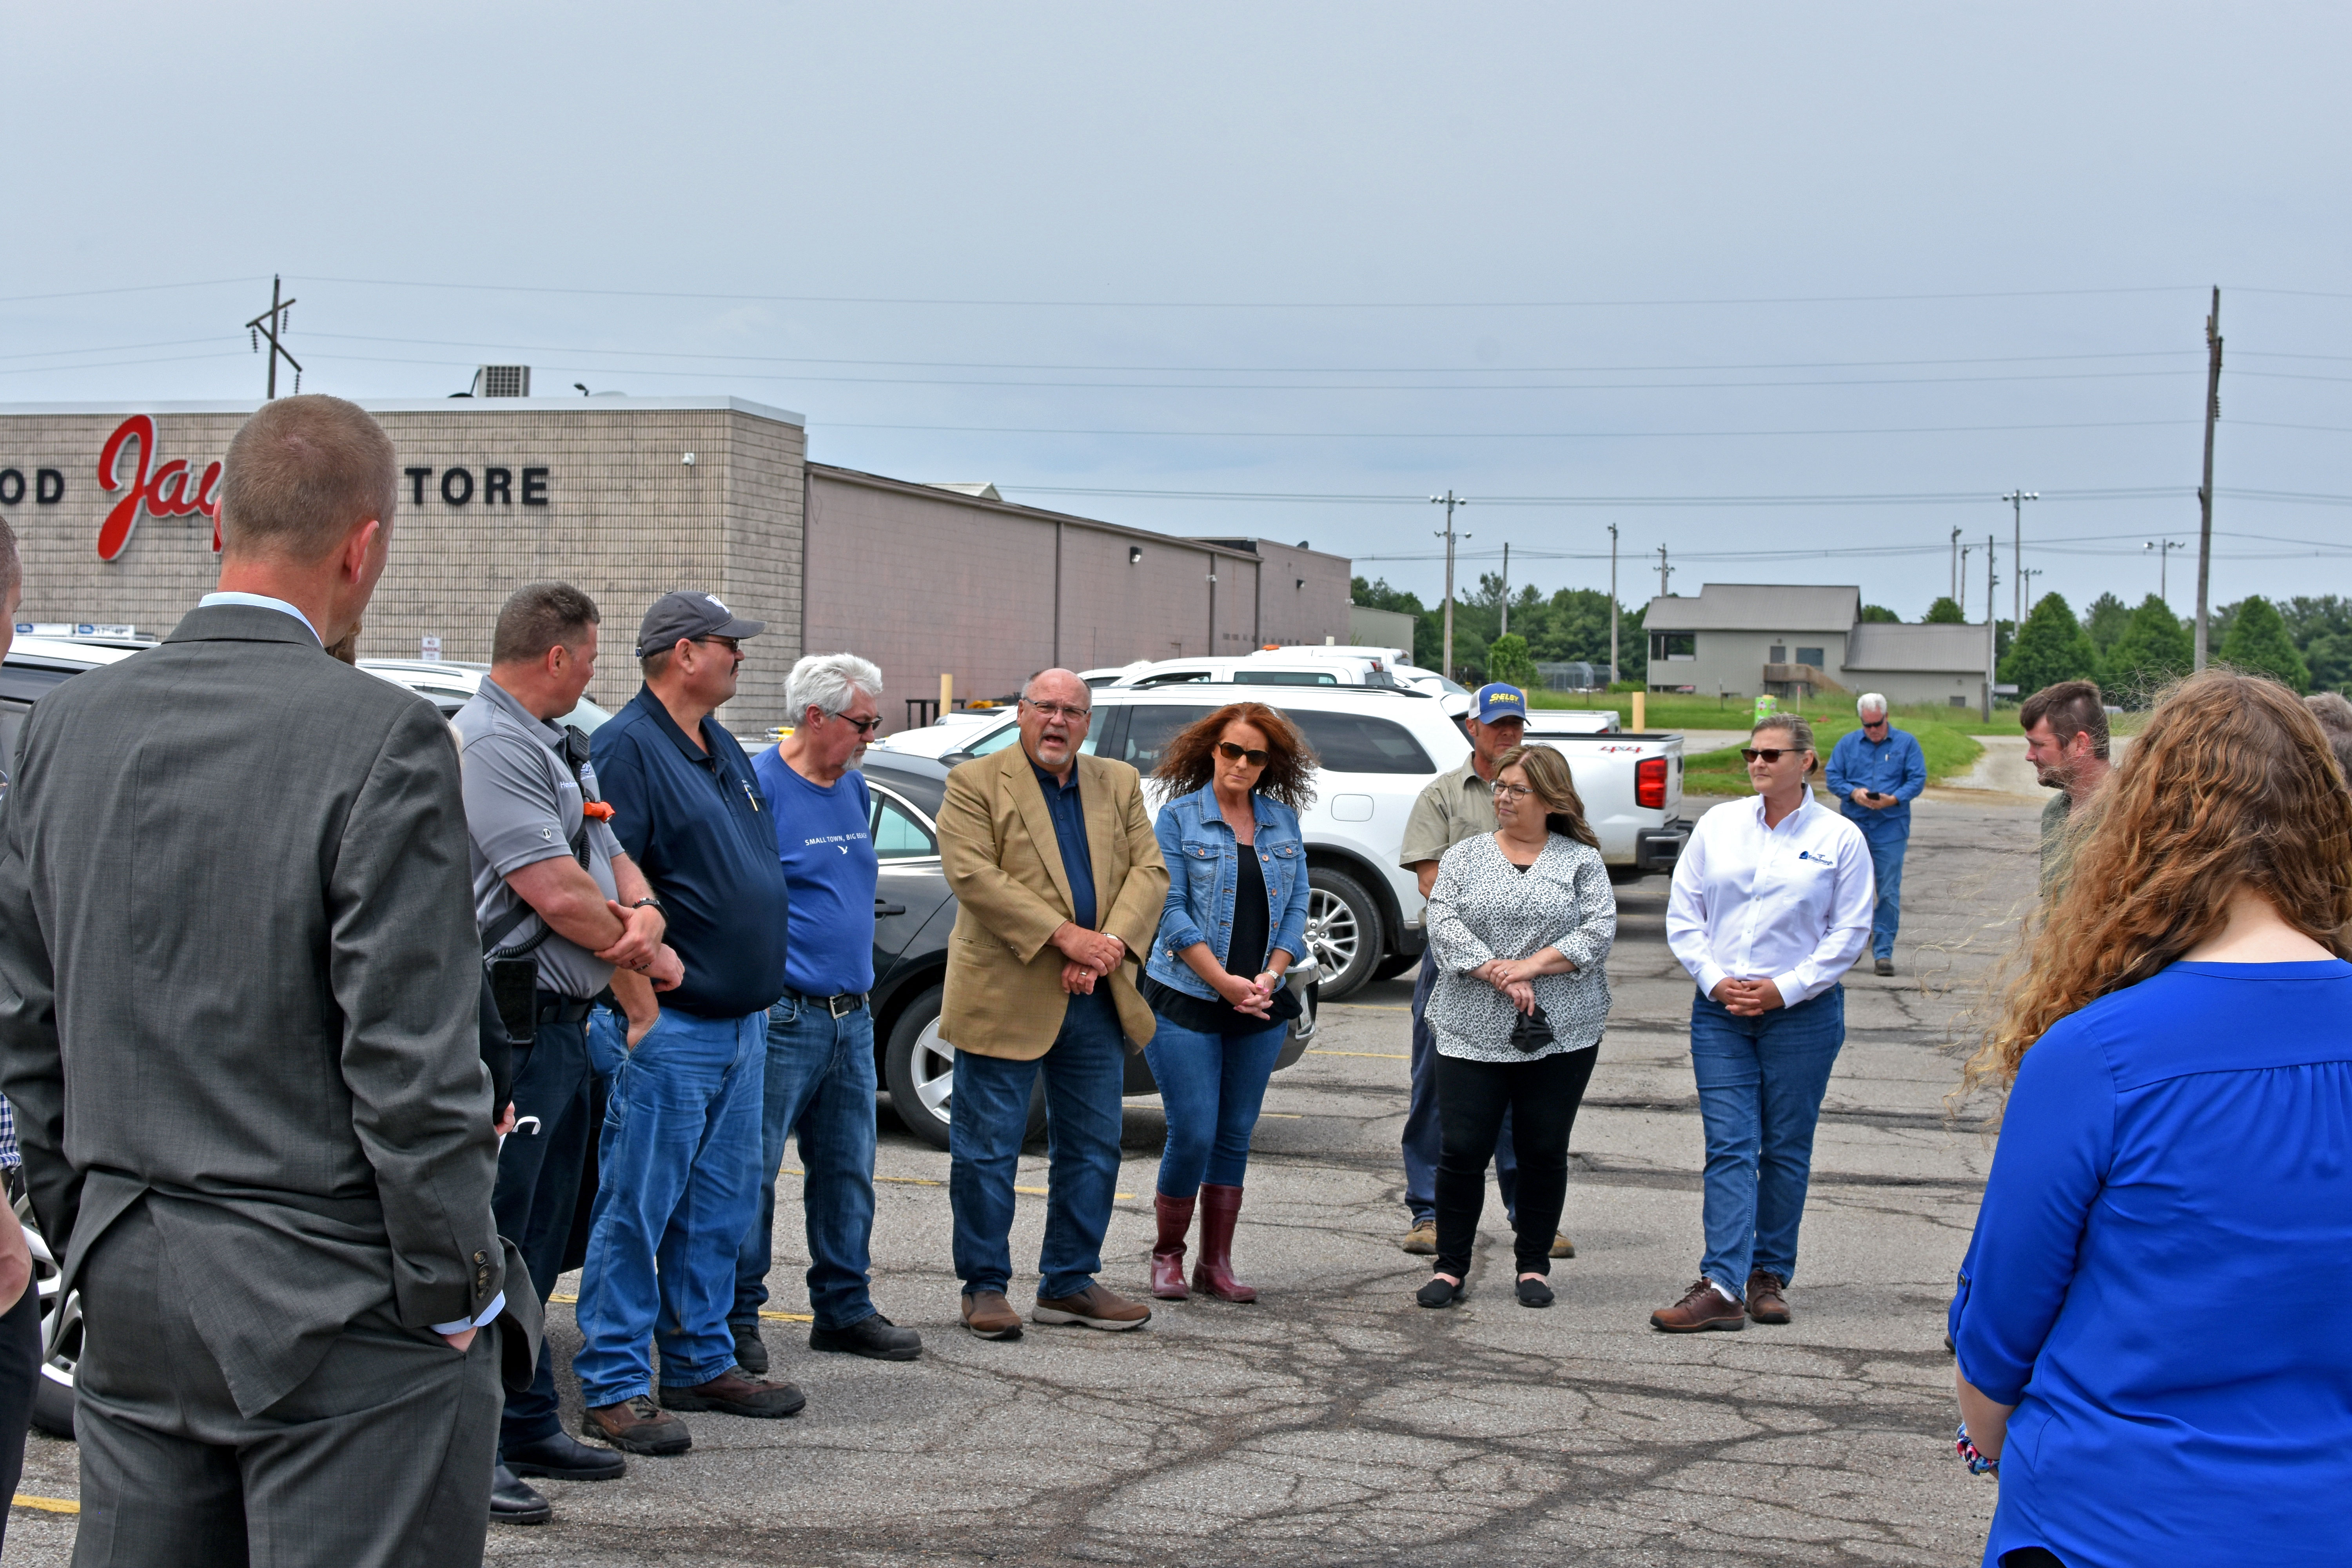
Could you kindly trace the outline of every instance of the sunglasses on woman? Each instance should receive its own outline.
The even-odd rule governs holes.
[[[1799,754],[1795,750],[1778,748],[1764,748],[1760,749],[1742,749],[1740,754],[1744,762],[1751,764],[1760,760],[1769,764],[1776,763],[1785,755],[1791,756]]]
[[[1263,767],[1268,763],[1270,754],[1267,751],[1259,749],[1246,749],[1231,742],[1219,742],[1216,747],[1219,755],[1229,761],[1246,761],[1251,766]]]

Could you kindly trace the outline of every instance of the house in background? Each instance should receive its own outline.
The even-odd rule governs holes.
[[[1644,623],[1649,637],[1647,685],[1654,691],[1801,698],[1839,691],[1878,690],[1895,703],[1942,703],[1955,707],[1977,707],[1984,699],[1988,631],[1984,626],[1862,623],[1859,587],[1706,584],[1696,597],[1662,596],[1651,600]]]

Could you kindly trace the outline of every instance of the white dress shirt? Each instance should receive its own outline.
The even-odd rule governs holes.
[[[318,639],[319,633],[305,613],[293,604],[275,597],[240,591],[217,591],[203,595],[197,603],[199,608],[225,605],[236,605],[273,609],[297,619]]]
[[[1666,915],[1667,943],[1705,994],[1727,978],[1770,978],[1790,1007],[1834,985],[1862,953],[1869,939],[1874,896],[1874,872],[1866,841],[1853,824],[1817,803],[1809,788],[1800,807],[1768,830],[1762,797],[1721,805],[1702,816],[1675,868]]]

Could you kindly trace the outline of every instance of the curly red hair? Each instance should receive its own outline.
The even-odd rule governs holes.
[[[1259,701],[1241,701],[1220,708],[1182,731],[1170,742],[1152,776],[1173,796],[1195,793],[1212,783],[1217,760],[1215,749],[1227,726],[1237,721],[1252,725],[1265,737],[1268,760],[1254,790],[1296,810],[1303,810],[1315,799],[1310,777],[1319,763],[1295,725],[1280,710]]]

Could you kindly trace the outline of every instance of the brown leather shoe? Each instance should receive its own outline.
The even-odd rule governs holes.
[[[1402,1250],[1414,1256],[1433,1256],[1436,1251],[1436,1230],[1434,1218],[1415,1221],[1400,1243]]]
[[[1565,1236],[1564,1232],[1556,1231],[1554,1239],[1549,1251],[1549,1257],[1556,1258],[1573,1258],[1576,1255],[1576,1249],[1572,1240]]]
[[[642,1394],[614,1404],[584,1410],[582,1436],[602,1441],[625,1452],[651,1456],[667,1456],[685,1453],[691,1447],[691,1436],[685,1424],[658,1407],[651,1397]]]
[[[1055,1299],[1039,1299],[1031,1314],[1032,1321],[1042,1325],[1073,1325],[1119,1332],[1141,1327],[1150,1321],[1150,1310],[1138,1303],[1131,1302],[1097,1283],[1078,1295]]]
[[[1788,1324],[1792,1319],[1784,1293],[1786,1282],[1773,1272],[1759,1269],[1751,1271],[1747,1283],[1747,1311],[1755,1321],[1765,1324]]]
[[[667,1409],[716,1412],[753,1418],[778,1418],[796,1415],[805,1405],[805,1395],[793,1384],[747,1377],[739,1368],[730,1368],[719,1376],[699,1384],[683,1387],[662,1386],[659,1391],[660,1404]]]
[[[1695,1282],[1678,1303],[1654,1312],[1649,1319],[1653,1327],[1662,1331],[1679,1333],[1710,1331],[1736,1331],[1744,1328],[1746,1320],[1741,1303],[1727,1297],[1713,1281],[1703,1278]]]
[[[964,1327],[977,1337],[992,1340],[1017,1340],[1023,1336],[1022,1320],[1001,1291],[965,1292],[961,1298],[961,1315]]]

